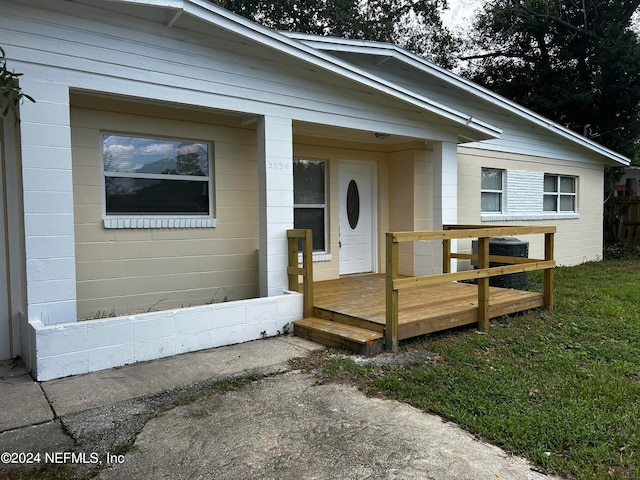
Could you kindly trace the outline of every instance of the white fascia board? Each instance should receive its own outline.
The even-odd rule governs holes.
[[[211,3],[201,0],[108,0],[114,2],[153,6],[179,10],[225,30],[241,35],[257,43],[279,51],[316,67],[351,80],[429,112],[477,132],[482,139],[498,138],[503,133],[501,129],[473,117],[469,115],[433,101],[423,96],[373,75],[348,63],[271,29],[262,26]]]
[[[576,143],[619,164],[630,165],[630,159],[593,141],[506,98],[408,51],[388,43],[346,39],[334,37],[323,37],[315,35],[285,32],[284,35],[294,38],[310,46],[323,50],[338,51],[370,55],[392,57],[428,74],[434,76],[467,92],[479,97],[483,100],[499,108],[504,109],[526,120],[553,132],[572,142]]]
[[[144,6],[148,6],[164,8],[177,9],[182,9],[184,5],[184,0],[105,0],[113,3],[122,3],[135,4]]]

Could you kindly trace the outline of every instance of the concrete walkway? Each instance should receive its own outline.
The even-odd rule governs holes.
[[[395,401],[368,398],[353,387],[336,384],[318,385],[312,376],[290,371],[288,360],[324,348],[314,343],[288,336],[240,344],[41,383],[34,382],[20,365],[10,362],[0,363],[0,452],[55,454],[40,457],[40,461],[93,465],[102,463],[99,479],[211,478],[240,479],[341,479],[345,478],[496,479],[532,480],[552,478],[532,470],[527,462],[479,441],[456,426]],[[212,394],[210,386],[219,380],[254,374],[258,379],[241,388]],[[112,454],[135,442],[135,448],[122,457]],[[258,375],[281,372],[263,379]],[[14,466],[3,463],[0,470]]]

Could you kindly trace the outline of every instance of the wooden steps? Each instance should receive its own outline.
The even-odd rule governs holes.
[[[308,317],[293,322],[294,326],[294,333],[298,336],[329,346],[346,347],[356,353],[364,355],[370,355],[382,351],[383,347],[383,337],[382,333],[373,331],[320,318],[314,317]]]
[[[315,283],[313,313],[308,313],[307,318],[293,323],[296,335],[330,346],[341,346],[366,355],[381,351],[383,347],[386,321],[385,277],[381,275],[363,275],[324,281]],[[429,285],[401,291],[399,297],[399,307],[397,339],[402,340],[460,326],[478,324],[478,285],[456,282],[448,282],[437,285]],[[492,318],[543,306],[545,301],[542,293],[490,287],[488,315]]]

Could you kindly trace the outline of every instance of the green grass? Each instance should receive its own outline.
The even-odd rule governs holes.
[[[12,469],[0,469],[0,480],[89,480],[94,478],[96,470],[91,470],[80,476],[76,476],[77,470],[74,466],[60,464],[56,465],[49,464],[30,467],[23,467]]]
[[[471,432],[513,453],[527,457],[544,470],[579,479],[640,479],[640,260],[613,260],[568,268],[556,268],[556,305],[553,313],[542,310],[494,320],[488,334],[480,334],[472,328],[434,335],[401,344],[401,348],[407,350],[423,349],[437,354],[436,361],[387,369],[357,364],[345,358],[332,359],[323,371],[324,375],[334,378],[349,378],[371,392],[399,399],[456,422]],[[534,288],[540,284],[541,276],[533,276],[530,281]]]

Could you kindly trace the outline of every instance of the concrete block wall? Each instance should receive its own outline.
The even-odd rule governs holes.
[[[261,296],[280,295],[288,285],[287,267],[288,263],[287,230],[293,228],[293,144],[292,119],[268,116],[258,119],[257,138],[259,208],[259,292]]]
[[[559,266],[569,266],[602,259],[603,169],[602,165],[566,161],[550,158],[528,156],[461,147],[459,168],[461,181],[460,187],[459,222],[475,224],[480,223],[490,226],[494,224],[555,226],[557,230],[555,238],[555,258]],[[573,176],[577,178],[577,212],[557,213],[542,211],[544,173]],[[506,194],[507,198],[507,211],[503,214],[480,214],[481,167],[504,169],[507,176]],[[529,242],[529,257],[534,258],[544,258],[544,237],[539,235],[517,237]],[[472,242],[463,242],[458,251],[470,251]],[[532,197],[517,206],[515,195]],[[527,193],[516,191],[525,187]],[[521,169],[524,164],[527,171]]]
[[[302,294],[287,291],[284,295],[222,303],[81,322],[47,325],[39,321],[23,322],[24,339],[30,339],[30,356],[25,360],[37,380],[42,381],[95,371],[210,348],[254,340],[267,336],[272,336],[291,328],[290,322],[302,318]]]
[[[76,288],[73,213],[72,174],[68,87],[49,82],[47,71],[35,66],[25,68],[21,87],[35,99],[37,103],[25,102],[21,107],[21,141],[22,177],[24,197],[25,244],[28,310],[30,319],[47,325],[76,321]]]
[[[104,312],[119,316],[158,310],[201,305],[215,301],[255,298],[257,294],[258,211],[257,169],[254,126],[240,126],[236,118],[207,110],[178,109],[165,105],[109,99],[95,95],[72,93],[71,100],[74,206],[77,313],[80,320],[104,317]],[[123,132],[142,137],[197,139],[208,144],[211,156],[210,172],[214,175],[212,201],[212,212],[207,216],[153,216],[105,215],[101,144],[102,133]]]
[[[543,196],[541,193],[544,189],[544,172],[533,172],[517,170],[508,170],[506,173],[506,213],[515,215],[520,214],[529,214],[532,212],[543,212]]]

